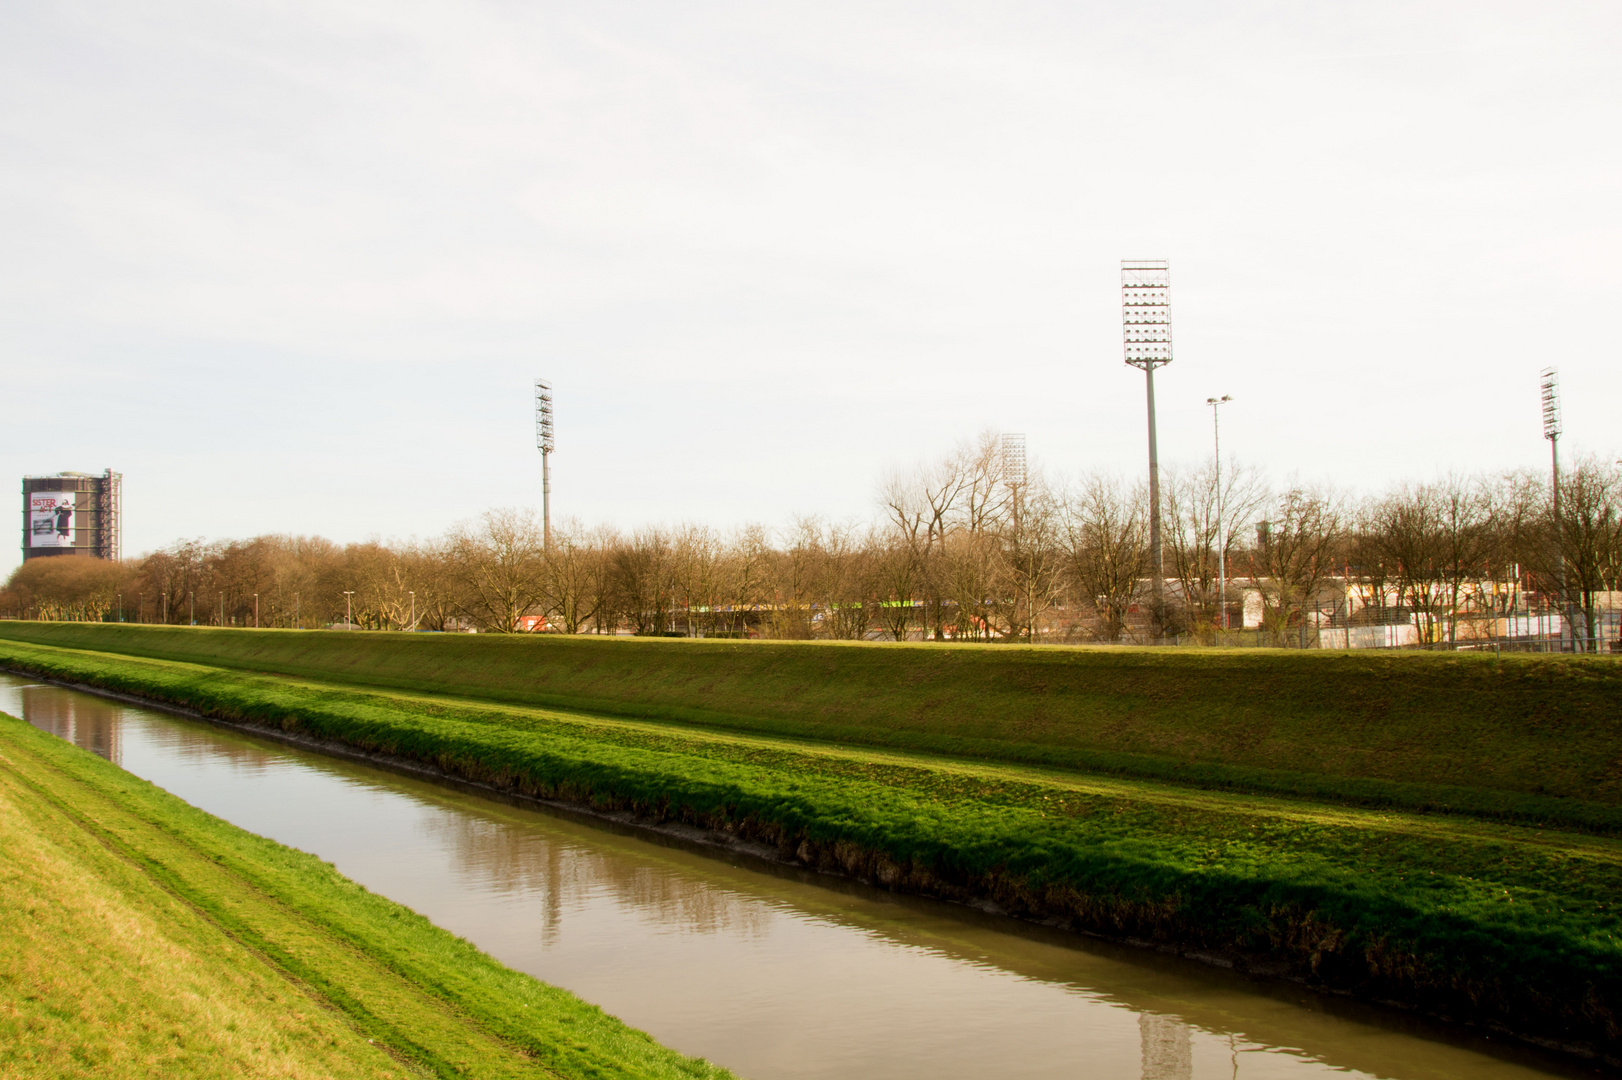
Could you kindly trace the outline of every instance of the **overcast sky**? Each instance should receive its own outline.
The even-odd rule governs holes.
[[[0,474],[123,471],[130,555],[185,537],[317,532],[340,540],[432,534],[489,506],[540,503],[529,384],[539,374],[557,385],[554,515],[617,523],[785,521],[791,514],[869,515],[879,475],[988,429],[1026,433],[1032,456],[1052,472],[1144,470],[1143,377],[1121,363],[1119,260],[1171,259],[1176,360],[1157,377],[1163,459],[1196,464],[1211,452],[1209,396],[1225,393],[1224,450],[1271,471],[1371,488],[1448,471],[1543,467],[1536,375],[1556,362],[1565,387],[1566,452],[1622,453],[1615,316],[1622,251],[1622,4],[1608,3],[922,3],[362,2],[22,3],[0,6],[0,354],[5,385]]]

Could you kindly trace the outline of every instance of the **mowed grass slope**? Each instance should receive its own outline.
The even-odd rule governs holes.
[[[1394,813],[997,763],[981,763],[431,696],[90,652],[0,642],[0,663],[135,694],[238,722],[278,728],[436,766],[451,774],[520,792],[721,829],[776,845],[783,856],[904,889],[959,899],[991,898],[1013,911],[1107,934],[1169,943],[1186,951],[1212,951],[1366,995],[1622,1055],[1622,911],[1622,840],[1437,815]]]
[[[0,1037],[0,1074],[9,1077],[171,1076],[206,1077],[723,1077],[731,1074],[667,1050],[572,996],[503,967],[399,905],[368,893],[319,860],[235,829],[88,753],[11,717],[0,716]]]
[[[1610,657],[1295,651],[1220,651],[714,641],[543,636],[352,634],[62,623],[0,622],[0,638],[353,683],[845,743],[1103,771],[1198,784],[1418,808],[1441,807],[1514,819],[1619,828],[1622,803],[1622,664]]]

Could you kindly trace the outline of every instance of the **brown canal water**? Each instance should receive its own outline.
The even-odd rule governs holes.
[[[708,1058],[756,1080],[816,1078],[1088,1078],[1092,1080],[1289,1080],[1325,1076],[1497,1080],[1595,1074],[1579,1065],[1392,1013],[1123,946],[1101,943],[949,905],[707,851],[571,815],[517,805],[87,694],[0,674],[0,709],[97,753],[213,815],[331,862],[346,876],[425,915],[509,965],[578,994],[680,1051]]]

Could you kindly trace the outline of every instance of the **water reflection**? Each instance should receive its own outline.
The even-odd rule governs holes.
[[[1149,1013],[1139,1015],[1141,1047],[1142,1080],[1191,1080],[1193,1073],[1193,1053],[1192,1034],[1189,1026],[1177,1018]]]
[[[517,822],[464,814],[446,814],[427,819],[423,831],[451,854],[454,866],[466,883],[507,897],[534,896],[544,898],[543,935],[557,931],[564,910],[580,909],[593,898],[610,897],[618,907],[639,912],[645,920],[671,929],[700,934],[726,933],[757,938],[768,928],[769,912],[760,905],[699,878],[670,873],[669,868],[629,859],[616,850],[600,850],[565,836],[525,828]]]
[[[787,869],[730,861],[617,829],[488,799],[357,764],[311,754],[143,709],[0,675],[0,708],[103,755],[210,812],[324,858],[369,888],[407,904],[515,967],[575,991],[681,1050],[706,1056],[756,1078],[896,1076],[1209,1080],[1216,1077],[1299,1078],[1330,1073],[1423,1080],[1577,1075],[1582,1071],[1280,984],[1257,983],[1188,964]]]
[[[27,685],[18,683],[13,689],[20,696],[21,708],[5,710],[15,715],[23,715],[35,725],[115,763],[121,763],[119,736],[121,727],[119,714],[106,701],[84,695],[65,694],[55,687],[39,684]]]

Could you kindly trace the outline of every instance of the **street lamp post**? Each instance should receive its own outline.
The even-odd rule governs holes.
[[[1213,410],[1214,455],[1218,535],[1219,608],[1221,613],[1221,629],[1229,629],[1225,583],[1225,532],[1224,499],[1220,458],[1220,441],[1219,410],[1221,405],[1232,400],[1229,394],[1219,398],[1209,397],[1206,402]]]
[[[1150,521],[1150,568],[1155,622],[1154,635],[1159,640],[1164,619],[1164,575],[1162,554],[1157,439],[1153,371],[1173,360],[1169,298],[1169,262],[1162,260],[1123,260],[1121,264],[1125,363],[1145,371],[1148,426]]]
[[[409,591],[410,601],[410,615],[408,623],[408,629],[415,630],[415,595],[414,591]]]
[[[347,590],[343,592],[346,597],[346,629],[352,629],[352,600],[353,590]]]

